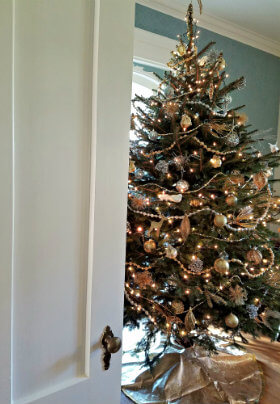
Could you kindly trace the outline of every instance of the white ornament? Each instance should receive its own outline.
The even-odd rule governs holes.
[[[164,194],[159,194],[158,197],[161,201],[165,201],[169,202],[180,203],[182,200],[182,194],[174,195],[165,194],[163,193]]]

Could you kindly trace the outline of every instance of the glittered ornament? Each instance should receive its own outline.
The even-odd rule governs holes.
[[[227,217],[221,214],[216,214],[214,218],[214,222],[215,226],[220,227],[220,228],[226,225],[227,223]]]
[[[151,274],[147,271],[143,272],[135,273],[134,280],[134,282],[140,286],[140,288],[145,289],[149,286],[151,287],[153,284],[153,280]]]
[[[164,109],[165,109],[166,114],[172,117],[174,115],[178,112],[179,108],[179,104],[175,102],[167,102],[165,105]]]
[[[205,56],[201,57],[198,61],[198,65],[201,67],[205,66],[208,61],[208,56]]]
[[[254,249],[249,250],[246,255],[246,259],[250,262],[252,262],[257,265],[259,265],[262,261],[262,257],[263,259],[261,252],[256,248],[252,248]]]
[[[201,260],[197,257],[196,259],[192,260],[191,264],[188,267],[188,269],[195,273],[201,273],[203,269],[203,261]]]
[[[232,101],[232,97],[229,95],[225,95],[225,96],[222,101],[223,105],[223,107],[226,111],[227,110],[229,106]]]
[[[149,140],[153,141],[157,140],[159,135],[158,134],[155,130],[153,130],[149,132],[148,136]]]
[[[135,178],[140,179],[142,179],[143,178],[145,173],[144,172],[143,170],[139,169],[135,172]]]
[[[156,250],[156,244],[154,240],[152,239],[148,240],[144,243],[144,250],[148,253],[150,253]]]
[[[180,56],[184,56],[186,53],[186,48],[184,44],[182,43],[177,47],[178,53]]]
[[[171,245],[168,245],[166,249],[165,248],[166,256],[167,257],[171,259],[173,259],[177,257],[178,252],[176,248]]]
[[[234,195],[228,195],[226,198],[226,202],[229,206],[233,206],[237,204],[238,200],[236,196]]]
[[[147,205],[147,201],[146,198],[141,195],[142,196],[132,197],[131,202],[132,209],[133,208],[137,210],[141,210],[145,209]]]
[[[253,305],[255,304],[251,304],[247,306],[246,307],[248,311],[248,314],[250,319],[254,319],[258,316],[258,312],[259,306]]]
[[[229,271],[229,263],[226,259],[222,258],[219,258],[215,260],[214,265],[214,269],[218,272],[223,275],[227,272]]]
[[[169,168],[168,162],[164,160],[160,160],[156,165],[155,168],[156,170],[162,172],[163,174],[167,174],[168,172],[168,166]]]
[[[236,328],[238,325],[239,324],[239,320],[237,316],[232,313],[229,314],[229,315],[225,317],[225,322],[228,327],[232,328]]]
[[[190,201],[190,205],[194,207],[198,207],[203,205],[204,203],[203,199],[193,199]]]
[[[182,314],[185,310],[183,302],[179,300],[174,300],[171,304],[173,310],[175,314]]]
[[[234,304],[239,305],[244,305],[246,300],[247,300],[247,291],[237,284],[234,288],[232,287],[229,288],[229,295],[230,299]]]
[[[181,120],[180,124],[183,130],[187,130],[190,125],[191,127],[192,123],[191,118],[186,114],[184,114],[181,119]]]
[[[178,192],[182,193],[186,192],[189,188],[189,183],[187,181],[183,180],[179,180],[176,184],[176,188]]]
[[[227,134],[226,140],[226,144],[229,146],[235,147],[239,144],[240,140],[238,134],[234,132],[233,132],[228,135]]]
[[[210,160],[211,165],[215,168],[217,168],[221,167],[222,163],[222,161],[220,157],[216,155],[214,155]]]
[[[268,183],[268,179],[264,172],[259,172],[253,175],[253,182],[255,186],[256,186],[258,190],[260,190]]]
[[[135,170],[136,169],[135,164],[133,160],[130,160],[129,163],[129,173],[133,173]]]

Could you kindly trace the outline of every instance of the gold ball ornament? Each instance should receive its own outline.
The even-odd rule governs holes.
[[[237,204],[238,200],[236,196],[234,195],[228,195],[226,199],[226,203],[230,206],[233,206]]]
[[[215,168],[217,168],[221,167],[222,163],[222,161],[220,157],[216,155],[212,157],[210,161],[211,165]]]
[[[181,193],[182,193],[186,192],[189,188],[189,183],[187,181],[183,180],[179,180],[176,184],[176,190]]]
[[[232,328],[236,328],[238,325],[239,324],[239,320],[237,316],[232,313],[229,314],[229,315],[225,317],[225,322],[228,327]]]
[[[133,173],[135,170],[136,169],[135,164],[133,160],[130,160],[129,163],[129,173]]]
[[[258,249],[254,248],[254,249],[249,250],[246,255],[246,259],[251,262],[252,262],[257,265],[258,265],[262,262],[262,258],[263,258],[261,253]]]
[[[175,314],[181,314],[185,311],[183,302],[179,301],[180,300],[176,300],[174,301],[173,301],[171,305],[173,310],[174,310]]]
[[[253,178],[253,182],[255,186],[256,186],[258,190],[261,190],[266,184],[267,186],[268,180],[267,176],[264,172],[260,172],[255,174],[254,174]]]
[[[229,271],[229,263],[226,259],[222,258],[219,258],[215,260],[214,265],[214,269],[219,273],[223,275],[227,272]]]
[[[177,49],[178,51],[178,53],[180,56],[184,56],[186,53],[186,47],[184,46],[185,45],[181,43],[178,47]]]
[[[192,124],[191,117],[186,114],[184,114],[181,119],[180,124],[183,130],[187,130],[189,126],[193,125]]]
[[[156,249],[156,242],[152,239],[148,240],[144,243],[144,248],[145,252],[150,253],[155,251]]]
[[[218,215],[215,215],[214,219],[214,223],[216,227],[220,227],[220,228],[226,225],[227,223],[227,217],[221,214],[216,214]]]

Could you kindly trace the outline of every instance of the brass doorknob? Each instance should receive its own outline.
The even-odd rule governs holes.
[[[104,330],[101,338],[101,342],[103,350],[103,360],[104,370],[108,370],[110,366],[111,353],[112,354],[118,352],[121,347],[121,339],[117,337],[115,337],[110,327],[106,326]]]

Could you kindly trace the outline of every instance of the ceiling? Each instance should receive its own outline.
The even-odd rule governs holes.
[[[203,14],[229,21],[240,26],[245,29],[252,31],[276,41],[280,41],[280,0],[202,0],[203,4]],[[176,2],[179,4],[187,7],[188,3],[188,0],[169,0],[170,6],[174,6]],[[193,3],[196,10],[198,9],[196,0],[194,0]]]

